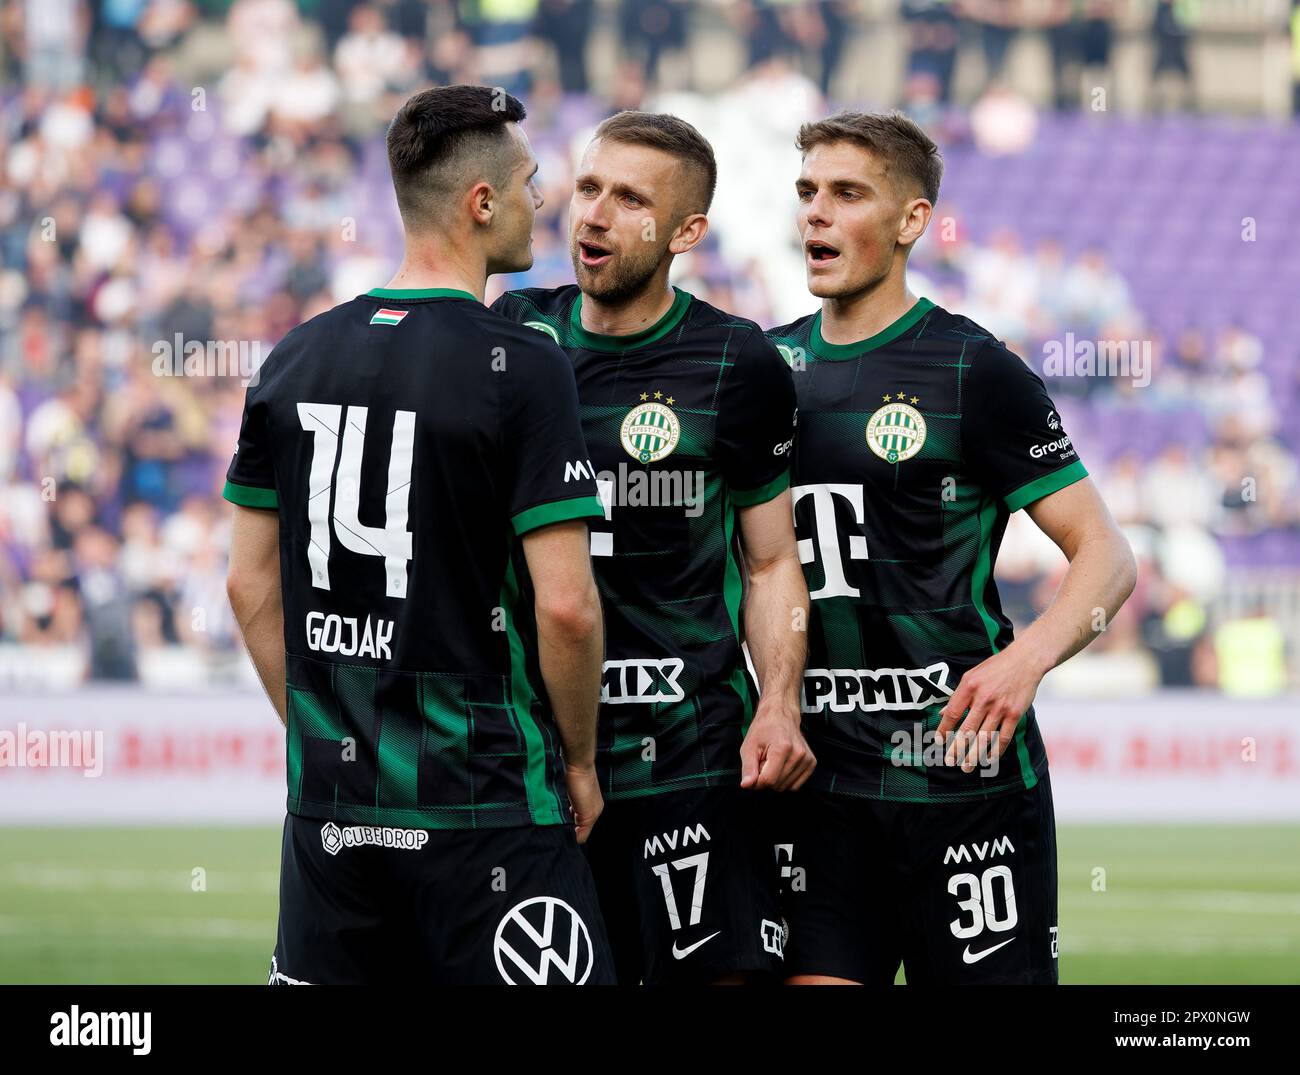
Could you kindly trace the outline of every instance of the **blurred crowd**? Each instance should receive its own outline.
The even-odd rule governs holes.
[[[684,89],[703,76],[687,55],[700,40],[727,40],[704,53],[703,67],[748,69],[784,57],[813,79],[824,94],[833,94],[857,36],[895,30],[906,55],[902,102],[913,112],[952,102],[958,61],[964,55],[979,56],[984,86],[1002,84],[1018,38],[1033,34],[1046,44],[1052,100],[1059,109],[1089,105],[1089,92],[1108,82],[1121,36],[1141,36],[1151,106],[1196,109],[1199,105],[1196,38],[1202,30],[1291,39],[1290,73],[1296,111],[1300,111],[1300,0],[1254,9],[1206,0],[793,0],[369,0],[4,0],[0,5],[0,73],[7,82],[66,89],[90,80],[105,85],[134,78],[152,55],[180,50],[191,68],[216,59],[223,74],[223,92],[240,100],[238,128],[251,133],[272,110],[284,121],[310,122],[335,112],[361,127],[383,111],[385,93],[430,81],[477,81],[527,95],[538,77],[555,80],[564,93],[619,92],[592,72],[593,39],[614,51],[620,79]],[[306,26],[314,31],[308,48],[298,32]]]
[[[556,284],[570,280],[565,223],[574,146],[612,109],[662,106],[695,121],[716,143],[723,173],[753,177],[744,206],[719,198],[710,240],[680,266],[679,285],[767,325],[810,309],[793,237],[760,236],[752,221],[789,211],[793,129],[826,110],[856,7],[833,0],[698,5],[670,0],[468,0],[464,3],[135,0],[28,0],[0,7],[0,684],[123,679],[173,685],[247,677],[223,588],[230,513],[219,495],[252,365],[292,326],[387,279],[401,252],[382,144],[383,128],[408,93],[434,82],[479,81],[525,95],[547,201],[538,218],[534,269],[508,286]],[[1121,381],[1073,379],[1052,386],[1075,437],[1144,563],[1140,591],[1096,648],[1119,684],[1286,685],[1284,627],[1252,605],[1215,618],[1227,571],[1223,542],[1236,535],[1291,534],[1300,526],[1296,456],[1277,436],[1276,387],[1259,368],[1260,342],[1238,328],[1211,336],[1192,329],[1166,339],[1144,321],[1125,279],[1096,251],[1070,257],[1049,241],[1029,250],[1009,231],[983,243],[928,241],[915,257],[913,289],[988,325],[1027,358],[1064,333],[1153,339],[1156,370],[1142,408],[1187,406],[1206,416],[1208,435],[1194,450],[1173,442],[1141,454],[1084,431],[1095,414],[1124,415],[1134,395]],[[1006,0],[903,0],[908,62],[899,104],[950,106],[955,49],[982,49],[992,90],[1011,40],[1026,27],[1047,33],[1059,71],[1058,107],[1078,105],[1071,70],[1109,63],[1111,0],[1065,0],[1032,9]],[[1001,568],[1008,608],[1021,623],[1046,605],[1062,564],[1018,519],[1009,532]],[[705,8],[732,37],[746,73],[725,96],[698,95],[679,67],[690,27]],[[1183,5],[1159,3],[1153,29],[1160,69],[1189,74]],[[1242,677],[1232,655],[1268,653],[1276,641],[1281,671]],[[603,24],[616,51],[596,89],[589,35]],[[197,340],[206,366],[185,377],[182,358]],[[972,113],[964,138],[1006,122]],[[239,358],[214,371],[214,343]]]

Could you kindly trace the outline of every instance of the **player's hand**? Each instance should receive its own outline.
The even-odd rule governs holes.
[[[766,705],[761,700],[758,709],[741,746],[742,788],[770,789],[778,791],[796,790],[803,785],[815,768],[816,760],[801,731],[801,715],[796,706],[772,702]]]
[[[578,767],[566,765],[565,780],[573,811],[576,828],[577,843],[582,844],[586,842],[595,823],[603,810],[604,801],[594,767]]]
[[[956,690],[943,708],[937,734],[939,742],[945,745],[945,765],[960,764],[964,772],[972,772],[977,764],[999,758],[1010,744],[1021,719],[1032,702],[1046,669],[1014,644],[987,659],[963,675]]]

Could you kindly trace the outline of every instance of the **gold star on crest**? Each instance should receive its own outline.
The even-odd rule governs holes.
[[[896,397],[898,401],[902,401],[905,397],[905,393],[900,391]]]
[[[911,404],[915,405],[919,403],[919,398],[913,395],[910,400]]]
[[[891,401],[892,397],[890,394],[886,394],[882,397],[885,404]]]
[[[639,397],[641,401],[648,401],[648,394],[643,392]]]
[[[669,406],[673,405],[675,401],[673,396],[668,396],[666,401]]]
[[[660,399],[662,396],[662,392],[658,391],[654,391],[654,399]]]

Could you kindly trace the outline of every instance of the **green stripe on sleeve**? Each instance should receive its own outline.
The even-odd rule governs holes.
[[[222,496],[228,501],[244,507],[268,509],[278,509],[278,497],[275,489],[250,486],[233,482],[228,479],[225,483]]]
[[[1008,511],[1015,512],[1041,498],[1068,486],[1086,477],[1088,473],[1081,460],[1077,460],[1051,473],[1033,480],[1010,493],[1003,499]]]
[[[510,673],[506,689],[508,693],[507,702],[513,710],[515,721],[525,745],[524,788],[530,814],[535,825],[562,824],[566,821],[561,812],[558,800],[546,783],[548,759],[544,739],[532,710],[536,696],[528,676],[525,646],[514,619],[520,592],[512,558],[508,552],[499,605],[505,611],[505,622],[510,658]]]
[[[972,575],[972,602],[984,624],[993,655],[999,652],[997,641],[1000,626],[988,610],[985,598],[987,588],[993,575],[994,567],[991,551],[992,534],[997,522],[998,510],[995,502],[982,496],[978,518],[980,542]],[[1015,748],[1023,784],[1026,789],[1034,787],[1038,781],[1029,757],[1025,736],[1027,725],[1027,713],[1021,715],[1014,737]],[[1055,478],[1071,468],[1067,467],[1045,478]],[[1023,487],[1018,493],[1046,479],[1041,478]],[[1082,472],[1082,462],[1076,461],[1071,467],[1078,466]],[[1058,488],[1070,482],[1063,481]],[[1037,498],[1031,497],[1026,504]]]
[[[744,584],[742,570],[736,556],[734,537],[736,514],[731,505],[725,502],[731,497],[731,490],[725,490],[723,508],[725,563],[723,585],[724,601],[737,645],[736,662],[728,681],[739,697],[742,707],[742,735],[747,733],[754,714],[754,706],[743,656],[739,652],[741,637],[741,607],[744,594]]]
[[[538,505],[520,512],[512,517],[512,525],[515,533],[521,535],[528,531],[558,522],[581,518],[604,518],[604,508],[598,496],[580,496]]]
[[[790,477],[790,472],[788,468],[772,480],[757,488],[749,490],[739,490],[733,489],[729,491],[732,502],[739,507],[748,507],[767,502],[773,499],[789,487]]]

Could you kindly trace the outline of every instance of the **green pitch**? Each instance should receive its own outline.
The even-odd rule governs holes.
[[[278,828],[125,829],[0,828],[0,983],[260,983],[265,981],[275,937],[279,835]],[[1061,980],[1072,983],[1300,983],[1300,826],[1134,827],[1069,826],[1059,829]]]

